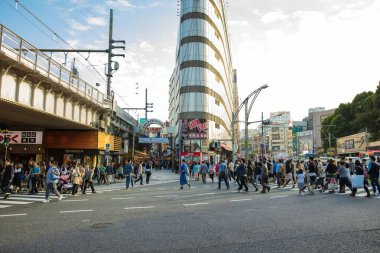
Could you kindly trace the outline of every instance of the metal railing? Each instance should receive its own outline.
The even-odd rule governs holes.
[[[34,70],[46,77],[68,89],[77,93],[83,97],[103,107],[105,95],[97,89],[82,79],[77,77],[69,70],[44,53],[40,51],[32,45],[16,34],[1,24],[0,25],[0,51],[4,53],[5,55]]]

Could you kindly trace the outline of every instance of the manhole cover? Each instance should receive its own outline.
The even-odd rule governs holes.
[[[103,228],[107,228],[111,226],[112,225],[114,224],[112,223],[97,223],[95,224],[94,225],[93,223],[92,228],[99,228],[97,229]]]

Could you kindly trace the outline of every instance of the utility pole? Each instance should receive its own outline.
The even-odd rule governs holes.
[[[264,142],[264,126],[263,115],[263,111],[261,114],[261,142],[263,143],[260,143],[261,153],[261,157],[262,161],[264,157],[264,153],[263,149],[265,145],[264,144],[265,140]]]
[[[248,100],[245,104],[245,158],[248,162],[249,155],[248,146],[248,120],[249,116],[248,111]]]
[[[113,69],[112,64],[113,63],[112,58],[116,56],[125,57],[125,54],[113,54],[112,51],[114,49],[121,49],[125,50],[125,42],[124,40],[113,40],[113,9],[110,9],[109,33],[108,54],[108,62],[107,75],[106,73],[107,79],[107,96],[111,96],[111,79],[113,76],[113,72],[114,70],[118,70],[118,63],[114,61],[115,65]],[[120,43],[124,45],[124,46],[115,46],[114,43]]]

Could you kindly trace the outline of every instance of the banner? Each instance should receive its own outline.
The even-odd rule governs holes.
[[[169,144],[169,139],[167,138],[139,138],[139,143],[145,144],[152,143],[158,143]]]
[[[0,133],[0,143],[1,145],[4,141],[4,136],[9,137],[9,144],[34,144],[32,145],[38,144],[42,144],[43,135],[43,131],[10,131],[7,133]]]

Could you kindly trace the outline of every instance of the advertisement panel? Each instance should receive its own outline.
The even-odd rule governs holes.
[[[0,133],[0,143],[1,145],[4,141],[4,137],[9,137],[9,144],[42,144],[43,135],[43,131],[10,131],[6,133]]]
[[[343,154],[354,153],[365,152],[367,147],[366,142],[366,134],[367,133],[364,132],[344,137],[337,139],[337,150],[338,154]]]
[[[154,143],[158,143],[169,144],[169,139],[167,138],[139,138],[139,143],[143,144]]]
[[[182,122],[182,137],[185,139],[207,139],[208,137],[208,124],[207,120],[203,119],[197,119],[199,118],[195,119],[183,119]]]
[[[280,124],[290,124],[291,120],[290,113],[289,111],[279,111],[281,112],[276,112],[270,113],[270,117],[271,121]]]
[[[184,159],[185,159],[186,162],[199,162],[201,161],[202,153],[200,152],[181,152],[181,160]]]

